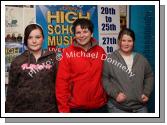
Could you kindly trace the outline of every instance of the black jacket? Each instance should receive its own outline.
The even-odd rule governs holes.
[[[42,56],[36,61],[34,56],[27,50],[22,54],[15,58],[11,64],[11,66],[9,72],[9,80],[7,92],[6,103],[6,112],[15,112],[20,113],[18,112],[31,113],[54,112],[58,112],[56,103],[55,90],[55,83],[57,67],[56,55],[54,52],[44,51],[42,52]]]

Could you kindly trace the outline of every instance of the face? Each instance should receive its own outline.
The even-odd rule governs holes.
[[[75,31],[76,29],[75,34],[75,36],[77,41],[80,46],[85,47],[88,45],[89,45],[91,37],[92,34],[88,28],[84,29],[83,30],[79,24],[77,27],[76,25]]]
[[[132,52],[134,43],[132,37],[128,35],[124,34],[126,35],[123,35],[122,39],[120,40],[120,44],[119,47],[120,45],[120,50],[124,53],[131,53]]]
[[[41,31],[39,29],[35,29],[34,31],[33,29],[29,35],[28,39],[26,40],[28,40],[27,43],[27,47],[28,47],[30,51],[36,52],[41,50],[42,49],[43,37]]]

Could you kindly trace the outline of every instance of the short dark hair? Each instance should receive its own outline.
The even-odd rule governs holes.
[[[31,32],[32,31],[36,29],[39,29],[41,32],[44,39],[44,35],[43,30],[41,26],[37,24],[30,24],[25,28],[24,35],[24,43],[27,47],[27,42],[29,35]]]
[[[134,43],[135,39],[135,35],[134,31],[128,28],[125,28],[123,29],[119,32],[118,38],[118,42],[122,39],[123,35],[127,35],[132,37]]]
[[[72,31],[73,29],[74,35],[76,31],[75,30],[76,26],[80,25],[82,29],[84,29],[88,28],[92,34],[93,32],[94,26],[92,22],[91,21],[91,20],[83,18],[79,18],[81,19],[76,19],[74,23],[73,24]]]

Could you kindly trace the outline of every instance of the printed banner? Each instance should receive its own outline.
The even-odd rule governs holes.
[[[35,11],[34,6],[30,7],[31,6],[24,6],[16,7],[6,6],[5,9],[5,84],[8,84],[8,74],[11,62],[13,61],[13,59],[19,55],[24,52],[25,49],[23,44],[24,30],[27,25],[33,23],[35,23]]]
[[[108,5],[110,6],[104,5],[100,5],[102,6],[98,6],[98,19],[99,35],[99,45],[103,47],[106,53],[110,53],[116,50],[117,48],[117,37],[120,30],[120,15],[119,6],[114,6]]]
[[[44,29],[44,33],[45,39],[43,46],[43,48],[47,49],[48,47],[49,51],[61,51],[63,47],[64,48],[68,46],[72,43],[73,32],[72,31],[72,23],[78,18],[86,18],[92,20],[93,23],[95,28],[94,31],[94,36],[98,41],[98,31],[97,12],[97,6],[87,5],[78,5],[80,6],[73,5],[75,6],[69,5],[46,5],[38,6],[37,4],[36,9],[36,22],[41,25]]]

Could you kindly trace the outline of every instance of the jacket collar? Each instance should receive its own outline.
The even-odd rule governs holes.
[[[41,57],[45,57],[49,55],[54,54],[54,52],[52,51],[50,51],[42,49],[42,53]],[[32,53],[28,50],[26,50],[25,53],[25,55],[32,55]]]
[[[122,61],[125,65],[126,64],[123,58],[119,52],[119,50],[115,50],[115,52],[114,52],[117,56],[119,59],[120,61],[121,59],[121,63]],[[133,65],[135,65],[138,60],[138,58],[139,54],[135,52],[133,52],[134,56],[133,57]]]
[[[28,58],[28,65],[31,63],[31,59],[30,59],[33,55],[29,50],[25,50],[23,54],[23,56]],[[46,50],[42,50],[42,54],[40,58],[46,57],[50,55],[54,54],[54,52]]]

